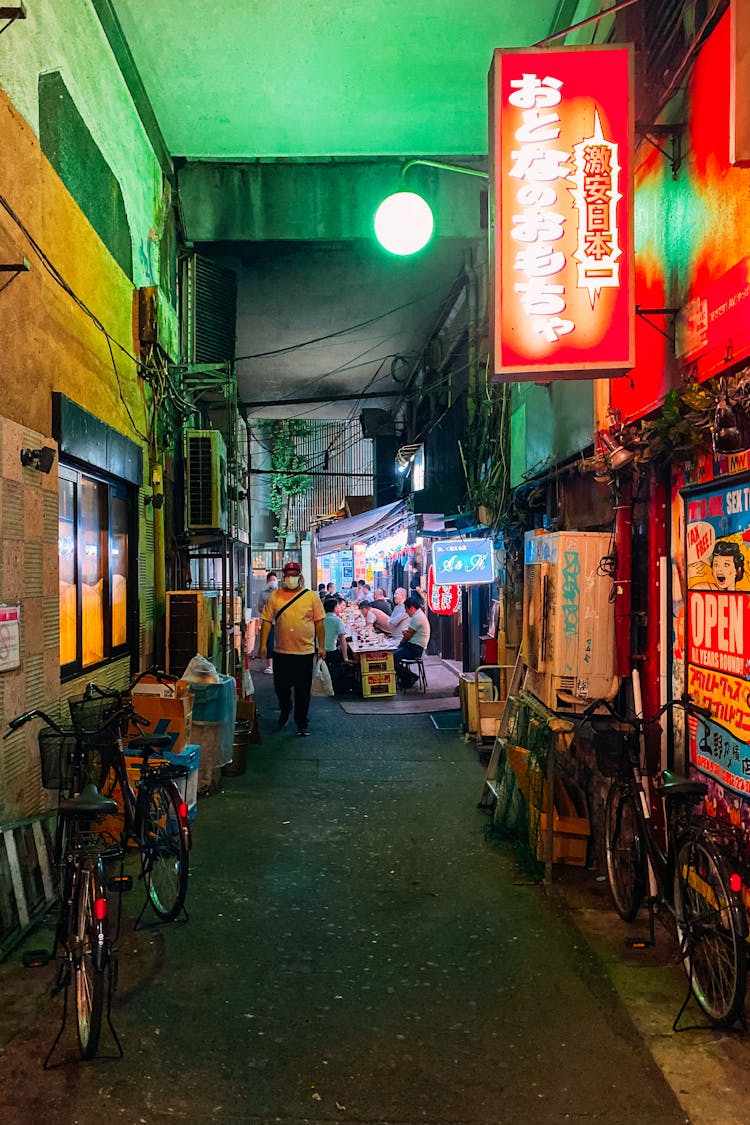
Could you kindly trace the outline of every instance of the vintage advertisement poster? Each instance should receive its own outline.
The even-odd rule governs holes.
[[[739,796],[750,796],[750,478],[744,477],[685,497],[685,555],[687,586],[685,629],[686,690],[697,704],[710,708],[712,718],[706,723],[690,721],[690,757],[693,764],[717,783],[710,791],[729,807],[716,811],[728,815],[730,803],[739,810]]]

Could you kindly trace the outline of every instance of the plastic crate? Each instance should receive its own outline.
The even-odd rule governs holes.
[[[360,664],[362,673],[382,672],[394,672],[393,652],[388,650],[380,650],[376,651],[368,651],[361,654],[360,659]]]
[[[174,753],[170,751],[160,751],[158,758],[149,758],[149,765],[156,765],[163,762],[187,768],[189,772],[187,777],[174,779],[177,787],[188,806],[188,821],[192,823],[195,819],[197,811],[197,798],[200,757],[200,747],[196,745],[190,745],[181,753]],[[125,754],[128,777],[132,786],[136,789],[141,773],[141,755],[131,755]]]
[[[396,677],[394,672],[362,672],[362,693],[365,698],[392,696],[396,694]]]

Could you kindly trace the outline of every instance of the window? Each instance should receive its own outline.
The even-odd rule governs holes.
[[[132,592],[129,588],[130,516],[127,488],[61,464],[59,472],[59,539],[60,659],[63,676],[67,678],[127,651],[128,621]]]

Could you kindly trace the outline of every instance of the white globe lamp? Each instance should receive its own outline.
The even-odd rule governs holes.
[[[395,255],[405,256],[417,253],[425,247],[432,236],[434,228],[434,221],[431,209],[424,199],[415,193],[406,191],[399,191],[386,198],[377,209],[374,219],[375,234],[379,242],[386,250]]]

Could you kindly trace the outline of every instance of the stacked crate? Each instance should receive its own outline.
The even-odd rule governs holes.
[[[380,696],[384,697],[396,695],[396,680],[392,652],[387,650],[362,652],[360,662],[363,697],[367,698]]]

